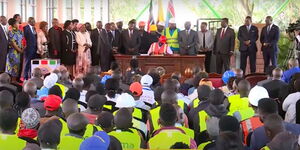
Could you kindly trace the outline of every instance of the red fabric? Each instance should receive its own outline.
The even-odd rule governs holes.
[[[168,44],[163,44],[160,48],[158,43],[154,43],[154,49],[153,54],[156,55],[161,54],[165,54],[166,53],[167,45]]]
[[[96,115],[85,113],[82,112],[83,115],[88,119],[90,124],[95,124],[95,121],[97,117],[97,115]]]
[[[212,83],[213,87],[218,88],[223,86],[223,83],[222,78],[209,78],[209,79]]]
[[[165,44],[167,40],[166,36],[160,36],[159,41],[161,43]]]
[[[37,137],[37,135],[38,131],[34,129],[20,129],[18,133],[18,137],[25,137],[33,139]]]
[[[54,111],[58,109],[59,109],[60,106],[62,102],[62,100],[59,96],[53,95],[48,95],[46,99],[45,98],[44,107],[45,109],[50,111]]]

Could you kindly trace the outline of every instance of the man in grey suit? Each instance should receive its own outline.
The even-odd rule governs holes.
[[[221,22],[221,28],[218,29],[215,37],[213,53],[216,55],[216,65],[217,73],[221,74],[222,72],[223,66],[225,71],[230,69],[230,57],[233,55],[235,43],[235,33],[233,29],[228,26],[228,18],[223,18]]]
[[[178,40],[180,49],[180,54],[183,55],[196,55],[197,53],[197,48],[198,36],[197,32],[191,29],[191,23],[190,21],[186,21],[184,27],[185,25],[185,30],[179,32]]]
[[[5,71],[6,64],[6,60],[8,48],[8,33],[7,20],[5,16],[1,16],[0,19],[0,44],[1,42],[0,51],[0,73]]]

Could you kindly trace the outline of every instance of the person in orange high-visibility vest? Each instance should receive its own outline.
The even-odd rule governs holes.
[[[172,50],[170,48],[167,43],[166,44],[167,38],[164,36],[160,36],[159,41],[151,44],[151,45],[148,51],[148,55],[153,55],[168,54],[173,54]]]

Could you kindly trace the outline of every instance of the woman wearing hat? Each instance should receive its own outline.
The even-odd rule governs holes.
[[[76,32],[76,40],[78,44],[78,49],[76,63],[76,76],[80,74],[81,74],[85,75],[90,67],[91,63],[91,54],[90,49],[92,45],[91,39],[90,38],[90,34],[88,33],[84,24],[77,24],[77,29],[80,31]]]
[[[166,44],[167,38],[164,36],[160,36],[159,41],[152,44],[151,45],[148,51],[148,55],[154,55],[169,54],[173,54],[172,50],[170,48],[167,43]]]

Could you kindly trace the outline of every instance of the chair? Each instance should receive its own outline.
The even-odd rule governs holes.
[[[245,76],[245,79],[250,82],[251,87],[257,86],[255,85],[259,82],[267,79],[267,75],[263,73],[252,73],[254,74],[249,74]]]
[[[210,73],[208,74],[209,78],[222,78],[222,74],[214,73]]]
[[[209,78],[209,79],[212,83],[213,87],[218,88],[222,87],[224,83],[223,84],[222,78]]]
[[[161,75],[160,82],[162,85],[167,79],[171,78],[172,74],[173,73],[169,73],[168,74],[164,74],[162,77]]]

